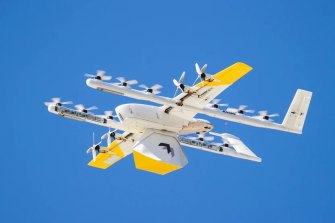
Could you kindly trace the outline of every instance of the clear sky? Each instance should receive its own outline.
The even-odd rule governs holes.
[[[109,1],[33,1],[1,0],[0,6],[1,130],[2,158],[0,164],[0,222],[241,222],[334,222],[335,181],[334,106],[334,74],[335,28],[334,1],[321,0],[243,1],[230,0],[216,1]],[[141,83],[149,85],[159,83],[163,85],[162,94],[172,97],[175,89],[171,79],[178,78],[182,71],[186,71],[186,84],[192,84],[195,77],[194,63],[208,63],[208,73],[214,73],[238,61],[243,61],[255,69],[219,96],[233,107],[244,103],[257,110],[266,110],[282,114],[276,121],[281,122],[297,88],[309,90],[314,92],[303,135],[299,135],[256,128],[209,118],[215,125],[215,132],[227,132],[239,136],[264,161],[260,164],[185,148],[190,163],[183,169],[165,176],[156,175],[135,169],[132,156],[128,157],[109,169],[104,171],[86,166],[91,158],[85,151],[91,144],[92,131],[99,135],[105,132],[104,128],[59,117],[49,113],[43,103],[56,96],[89,106],[96,105],[101,109],[97,113],[112,109],[118,105],[137,101],[96,91],[87,87],[83,76],[85,72],[93,73],[98,69],[106,70],[111,75],[137,79]]]

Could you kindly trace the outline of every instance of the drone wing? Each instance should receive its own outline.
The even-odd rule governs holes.
[[[189,105],[198,108],[202,109],[203,108],[223,91],[233,84],[247,73],[253,69],[247,64],[240,62],[238,62],[212,76],[213,81],[203,81],[191,87],[193,94],[183,93],[180,94],[174,98],[175,101],[179,101],[181,105]],[[195,112],[183,110],[181,106],[177,106],[173,107],[171,106],[164,106],[163,108],[167,111],[175,115],[186,117],[190,119],[194,117],[196,114]]]
[[[239,138],[233,135],[226,133],[222,134],[221,135],[222,139],[224,139],[227,143],[233,147],[233,148],[237,153],[238,154],[245,155],[251,157],[258,158],[256,154],[251,151]]]
[[[94,167],[102,169],[106,169],[114,164],[132,153],[132,150],[135,143],[135,139],[140,136],[132,133],[124,133],[124,140],[115,140],[107,147],[102,150],[97,156],[95,161],[93,160],[88,163],[88,165]]]
[[[185,136],[179,136],[178,139],[182,145],[192,148],[214,153],[233,157],[257,162],[261,162],[261,158],[254,153],[237,137],[233,135],[226,133],[221,134],[213,132],[210,132],[210,134],[217,136],[223,139],[224,143],[220,143],[210,142],[195,140],[189,137]]]

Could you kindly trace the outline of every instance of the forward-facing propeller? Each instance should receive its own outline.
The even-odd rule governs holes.
[[[107,118],[105,119],[109,119],[114,120],[112,119],[117,118],[117,115],[113,115],[113,111],[105,111],[103,117]]]
[[[79,111],[86,113],[88,113],[88,111],[99,109],[95,106],[92,106],[88,108],[84,108],[86,107],[82,104],[78,104],[74,106],[76,107],[75,108]]]
[[[119,80],[119,83],[115,83],[118,84],[120,86],[128,87],[132,85],[136,84],[139,82],[136,80],[128,80],[128,81],[123,77],[118,77],[115,79]]]
[[[94,131],[93,134],[93,142],[92,146],[88,149],[87,150],[86,152],[87,154],[92,153],[94,163],[96,160],[97,152],[99,152],[101,147],[100,148],[100,144],[103,142],[101,140],[99,143],[95,144],[95,140]]]
[[[103,140],[107,139],[107,146],[109,146],[112,141],[112,139],[115,140],[116,134],[116,130],[112,131],[109,129],[109,131],[101,136],[101,140]]]
[[[213,141],[214,139],[214,137],[212,136],[207,136],[203,133],[198,133],[200,132],[196,133],[197,135],[197,137],[189,137],[189,139],[197,140],[202,141]]]
[[[205,72],[207,68],[207,64],[205,64],[200,70],[200,68],[197,62],[195,65],[195,66],[197,74],[198,75],[196,79],[193,84],[194,85],[199,78],[203,81],[205,81],[207,76],[207,74]]]
[[[261,120],[271,121],[272,123],[273,119],[270,118],[277,117],[280,115],[278,113],[272,114],[268,114],[268,112],[266,111],[259,111],[259,113],[258,111],[259,115],[254,117]]]
[[[162,86],[158,84],[152,85],[154,86],[149,87],[143,84],[138,86],[146,90],[143,91],[154,94],[158,94],[161,92],[158,90],[162,88]]]
[[[189,87],[183,84],[183,83],[185,76],[185,70],[181,75],[178,81],[175,79],[173,79],[173,82],[176,87],[177,87],[175,92],[174,97],[175,97],[179,89],[180,90],[183,92],[186,92],[189,88]]]
[[[49,102],[45,102],[44,104],[47,106],[52,105],[61,106],[67,104],[71,104],[74,102],[70,101],[62,102],[60,98],[54,98],[50,99],[53,101]]]
[[[101,136],[101,140],[103,140],[107,139],[107,146],[109,146],[113,139],[114,140],[121,140],[125,141],[126,140],[122,135],[117,133],[116,131],[117,131],[116,129],[112,131],[109,128],[109,131]]]
[[[99,80],[111,80],[112,78],[112,76],[106,76],[105,74],[106,72],[101,70],[97,70],[96,75],[86,73],[84,76],[86,77],[93,78]]]
[[[213,108],[217,108],[221,107],[228,106],[228,104],[221,104],[223,103],[219,104],[219,101],[220,103],[221,99],[214,99],[213,98],[212,103],[209,103],[209,107]]]
[[[228,108],[226,111],[242,115],[246,113],[254,113],[254,110],[247,110],[245,109],[249,106],[245,105],[241,105],[237,108]]]

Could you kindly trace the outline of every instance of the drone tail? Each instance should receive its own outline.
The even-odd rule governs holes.
[[[312,92],[307,91],[299,89],[298,89],[293,99],[286,115],[282,124],[282,125],[287,131],[299,134],[302,134],[302,132],[304,124],[307,114],[309,106],[312,96]]]

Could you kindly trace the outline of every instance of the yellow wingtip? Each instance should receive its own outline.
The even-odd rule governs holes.
[[[213,74],[213,78],[218,81],[207,82],[209,81],[203,81],[197,84],[196,87],[207,86],[213,86],[230,85],[237,81],[238,80],[253,69],[252,67],[242,62],[236,62],[236,63],[222,70],[214,75]]]

